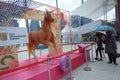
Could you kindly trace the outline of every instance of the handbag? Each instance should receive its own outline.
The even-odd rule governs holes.
[[[120,53],[117,53],[117,51],[115,51],[113,57],[116,58],[120,57]]]
[[[120,53],[116,53],[118,54],[115,54],[115,58],[119,58],[120,57]]]

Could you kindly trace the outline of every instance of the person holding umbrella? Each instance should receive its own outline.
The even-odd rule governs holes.
[[[105,51],[108,55],[109,60],[108,64],[111,64],[112,62],[116,65],[118,65],[116,62],[116,57],[114,56],[118,53],[116,53],[117,49],[117,46],[115,40],[112,35],[111,31],[106,31],[105,45]]]
[[[97,36],[96,40],[97,46],[96,52],[96,56],[95,60],[102,61],[102,47],[103,49],[102,42],[102,34],[98,32],[96,32],[96,38]],[[98,57],[98,52],[100,55],[100,60]]]

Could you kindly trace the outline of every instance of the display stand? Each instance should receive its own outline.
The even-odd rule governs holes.
[[[50,58],[51,57],[47,56],[48,64],[48,80],[51,80],[51,76],[50,65]]]
[[[93,46],[94,46],[96,45],[92,45],[91,48],[92,53],[91,51],[92,55],[92,60],[90,61],[94,61],[93,52]]]
[[[87,57],[88,59],[87,52],[87,48],[85,49],[85,53],[86,63],[86,67],[82,68],[86,71],[91,71],[91,67],[88,66],[88,62]]]
[[[70,63],[70,74],[69,78],[68,76],[66,80],[76,80],[74,76],[72,76],[72,69],[71,58],[71,54],[69,54],[70,60],[69,59]]]
[[[88,57],[91,57],[89,56],[88,56],[88,52],[90,49],[88,46],[86,49],[86,45],[82,43],[78,45],[79,49],[80,49],[79,52],[80,53],[84,52],[85,54],[86,64],[85,62],[86,65],[83,69],[86,71],[90,71],[91,69],[92,68],[88,67]],[[82,50],[81,51],[81,49],[82,49]]]

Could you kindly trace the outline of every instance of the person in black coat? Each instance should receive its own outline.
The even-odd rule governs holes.
[[[116,65],[118,65],[116,62],[116,57],[115,56],[117,53],[117,46],[115,40],[112,35],[110,31],[108,31],[106,32],[107,36],[106,34],[105,45],[105,51],[108,55],[109,60],[108,64],[111,64],[112,62]]]
[[[96,37],[97,48],[96,51],[96,56],[95,60],[103,61],[101,60],[103,60],[102,57],[102,47],[103,49],[102,42],[102,36],[99,32],[97,33],[96,34],[97,39]],[[100,60],[98,57],[98,52],[100,55]]]

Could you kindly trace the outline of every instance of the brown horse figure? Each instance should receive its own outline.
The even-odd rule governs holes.
[[[35,56],[35,51],[36,47],[40,44],[44,44],[45,45],[50,49],[48,50],[53,49],[58,50],[56,48],[55,39],[54,41],[54,36],[51,30],[51,23],[55,21],[54,20],[51,15],[51,13],[54,11],[47,11],[47,8],[44,16],[44,21],[42,27],[39,31],[35,31],[29,32],[29,39],[28,48],[29,58],[30,60],[30,56],[31,52],[32,54],[36,60],[37,62],[38,59],[36,55]],[[51,54],[53,52],[50,51],[49,53]]]

